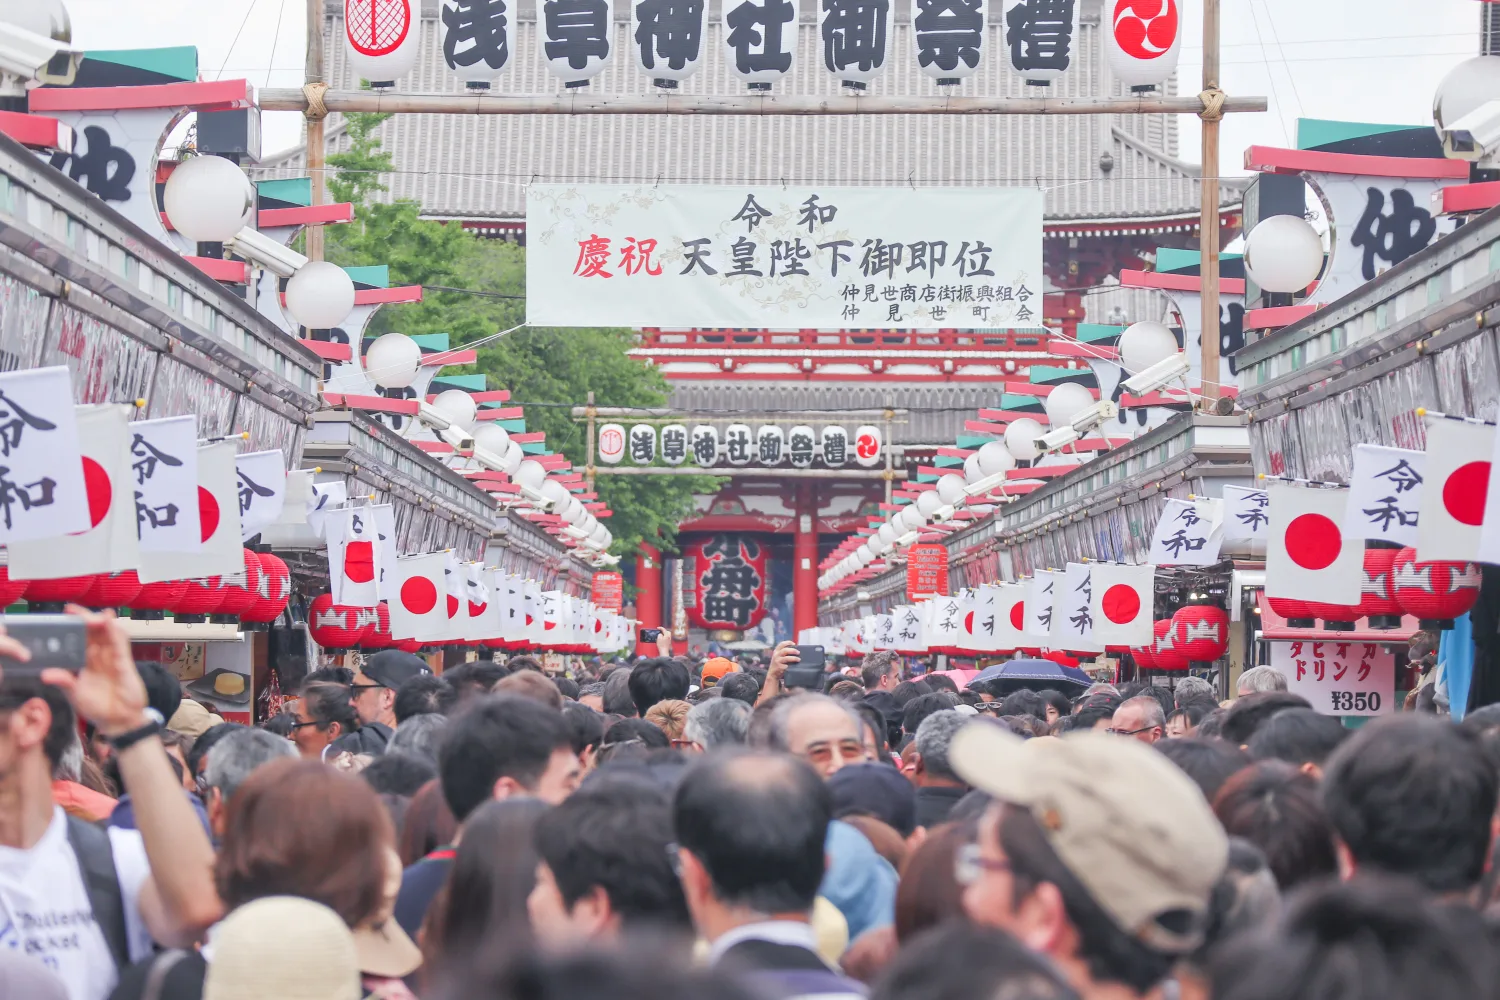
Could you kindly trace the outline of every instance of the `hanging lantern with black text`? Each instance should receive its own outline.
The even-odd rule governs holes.
[[[819,0],[819,35],[823,62],[826,69],[840,79],[843,87],[860,92],[884,69],[888,52],[894,3],[890,0]]]
[[[717,429],[711,425],[698,425],[693,428],[691,439],[691,446],[693,458],[696,464],[701,467],[711,467],[716,464],[718,460],[719,442]]]
[[[663,427],[660,434],[660,452],[663,463],[669,466],[681,466],[687,458],[689,437],[686,426],[678,424],[671,424]]]
[[[742,535],[724,534],[705,538],[688,549],[687,556],[695,598],[689,612],[690,621],[699,628],[746,630],[758,624],[765,617],[767,588],[766,547],[757,541]]]
[[[709,4],[704,0],[631,0],[632,28],[630,36],[637,67],[651,78],[653,85],[662,89],[674,89],[699,70],[708,33],[707,23]]]
[[[651,425],[645,424],[638,424],[631,427],[629,433],[629,451],[631,462],[637,465],[650,465],[655,461],[657,440],[655,428]]]
[[[811,466],[816,456],[817,444],[815,433],[811,427],[804,425],[797,425],[792,427],[788,435],[787,453],[789,462],[794,468],[805,469]]]
[[[845,466],[848,456],[848,435],[845,427],[829,425],[823,428],[822,435],[822,456],[825,465],[832,468]]]
[[[512,49],[515,12],[510,6],[515,0],[443,0],[440,12],[443,58],[450,71],[470,90],[489,90],[493,80],[509,65]]]
[[[1076,52],[1081,0],[1004,0],[1003,34],[1009,68],[1029,85],[1048,86],[1071,68]]]
[[[731,465],[742,466],[749,464],[755,452],[751,428],[743,424],[733,424],[726,428],[724,438],[724,450],[726,459]]]
[[[537,8],[537,36],[540,53],[550,72],[561,80],[567,88],[585,87],[602,70],[611,57],[614,38],[613,0],[539,0]]]
[[[758,429],[756,438],[757,442],[757,457],[760,464],[767,466],[775,466],[781,463],[785,455],[786,434],[780,428],[774,425],[765,425]]]
[[[745,82],[750,90],[768,91],[791,70],[796,47],[799,13],[797,0],[724,0],[722,7],[722,34],[724,55],[731,73]]]
[[[977,0],[973,3],[951,0],[913,0],[911,35],[918,66],[922,73],[941,85],[956,85],[977,71],[983,54],[988,24],[988,0]]]

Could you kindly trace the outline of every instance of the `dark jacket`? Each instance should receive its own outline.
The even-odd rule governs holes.
[[[858,1000],[867,996],[867,989],[858,982],[842,975],[830,967],[814,952],[799,946],[752,939],[740,942],[726,950],[717,963],[718,968],[751,984],[759,992],[770,1000],[793,1000],[800,997],[839,998]]]
[[[345,752],[356,754],[381,755],[385,752],[394,731],[380,723],[371,723],[342,736],[331,745],[329,751],[330,756]]]
[[[954,807],[970,790],[964,787],[925,786],[917,789],[916,796],[916,826],[930,828],[947,821],[948,816]]]

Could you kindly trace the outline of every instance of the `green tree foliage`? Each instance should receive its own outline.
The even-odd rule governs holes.
[[[334,199],[355,203],[355,222],[325,229],[328,259],[347,266],[387,264],[392,284],[428,286],[423,302],[384,308],[377,313],[369,332],[448,333],[458,347],[522,325],[525,314],[525,250],[513,244],[478,239],[458,226],[421,219],[416,202],[379,203],[373,199],[387,189],[381,177],[393,169],[390,154],[382,150],[377,131],[388,115],[352,114],[346,117],[350,149],[327,159],[336,172],[328,183]],[[478,347],[478,364],[462,371],[487,374],[492,385],[509,389],[515,402],[525,405],[528,431],[545,431],[549,449],[563,453],[577,468],[587,465],[586,428],[571,417],[571,407],[583,404],[591,390],[599,406],[663,407],[667,399],[667,384],[654,368],[628,355],[636,336],[628,329],[524,328]],[[719,481],[707,476],[598,476],[597,492],[615,513],[606,523],[615,537],[616,554],[634,553],[643,540],[672,549],[679,523],[692,513],[694,494],[712,493]],[[435,285],[472,290],[483,294],[430,290]]]

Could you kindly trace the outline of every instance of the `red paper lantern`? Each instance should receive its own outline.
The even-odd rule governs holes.
[[[7,607],[23,598],[29,585],[29,581],[14,581],[9,578],[8,566],[0,566],[0,608]]]
[[[423,645],[421,641],[412,639],[398,641],[394,643],[394,647],[405,652],[416,654],[421,650]]]
[[[1180,647],[1181,641],[1178,636],[1178,629],[1174,619],[1155,620],[1154,627],[1155,640],[1151,646],[1155,669],[1181,671],[1189,670],[1189,660]]]
[[[1186,605],[1175,612],[1172,619],[1177,639],[1177,647],[1189,661],[1212,662],[1221,658],[1228,651],[1229,615],[1224,608],[1213,605]]]
[[[377,621],[373,610],[334,605],[331,594],[325,593],[314,598],[308,609],[309,634],[318,645],[326,649],[349,649],[359,645]],[[360,613],[369,611],[369,618]]]
[[[100,574],[89,593],[87,602],[90,607],[105,608],[117,608],[130,606],[132,601],[141,593],[142,585],[135,570],[112,574]]]
[[[1151,645],[1140,647],[1130,647],[1129,652],[1139,669],[1156,669],[1156,663]]]
[[[1052,650],[1043,654],[1042,658],[1054,662],[1061,666],[1078,667],[1080,662],[1079,658],[1069,655],[1066,651]]]
[[[1308,607],[1318,618],[1323,620],[1325,628],[1329,631],[1336,632],[1355,631],[1356,623],[1363,615],[1359,605],[1342,605],[1317,602],[1308,602]]]
[[[187,581],[176,580],[144,584],[136,596],[127,605],[134,611],[146,612],[148,616],[156,615],[162,612],[172,610],[181,599],[186,591]],[[135,571],[129,571],[121,577],[138,578]]]
[[[221,577],[215,576],[207,578],[190,579],[183,582],[187,584],[183,597],[172,610],[176,618],[194,617],[199,619],[216,611],[224,600],[224,591]]]
[[[390,648],[394,642],[391,633],[389,607],[387,603],[383,602],[376,607],[376,624],[368,629],[366,634],[359,644],[362,650],[374,650]]]
[[[1418,562],[1413,547],[1399,550],[1392,567],[1392,587],[1395,598],[1405,612],[1418,618],[1423,630],[1445,630],[1453,628],[1455,618],[1469,611],[1477,601],[1482,576],[1480,567],[1474,563],[1455,561]]]
[[[244,550],[244,584],[233,583],[232,578],[224,580],[223,599],[215,613],[218,616],[238,618],[253,607],[260,598],[259,587],[261,572],[261,564],[258,554],[248,549]]]
[[[1285,619],[1289,628],[1315,628],[1317,615],[1311,603],[1294,599],[1273,597],[1266,600],[1273,612]]]
[[[269,624],[276,621],[289,603],[291,595],[291,580],[289,568],[283,560],[271,553],[256,553],[260,571],[255,603],[241,615],[241,622],[251,624]]]
[[[1402,624],[1402,608],[1395,598],[1392,583],[1392,568],[1399,550],[1394,548],[1368,548],[1364,556],[1364,580],[1359,608],[1361,615],[1368,619],[1368,627],[1375,630],[1387,630],[1400,628]]]
[[[88,594],[98,580],[98,574],[29,581],[26,588],[28,604],[46,604],[83,603]]]

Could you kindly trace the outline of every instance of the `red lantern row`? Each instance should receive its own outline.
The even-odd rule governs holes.
[[[1416,550],[1409,547],[1400,549],[1374,548],[1365,550],[1362,598],[1358,605],[1339,605],[1270,597],[1269,606],[1293,628],[1313,628],[1321,618],[1329,631],[1353,631],[1358,620],[1365,617],[1371,629],[1388,630],[1400,628],[1403,614],[1417,617],[1423,630],[1443,630],[1453,628],[1453,620],[1469,611],[1478,600],[1482,572],[1477,564],[1457,561],[1418,562]]]
[[[48,580],[12,581],[6,567],[0,567],[0,608],[24,598],[32,604],[75,603],[91,607],[122,607],[141,612],[170,613],[192,620],[212,614],[235,617],[248,624],[268,624],[276,620],[289,603],[291,595],[290,572],[285,562],[276,555],[244,549],[245,583],[226,585],[221,577],[142,584],[135,570],[109,574],[96,574]]]
[[[1228,649],[1229,616],[1224,608],[1211,605],[1187,605],[1178,609],[1170,619],[1157,620],[1154,624],[1155,639],[1148,647],[1131,647],[1130,652],[1139,668],[1179,671],[1186,671],[1192,662],[1213,662],[1224,656]]]

